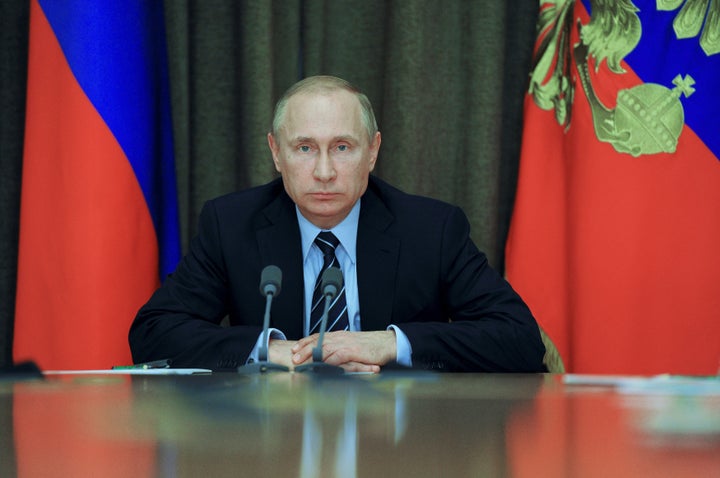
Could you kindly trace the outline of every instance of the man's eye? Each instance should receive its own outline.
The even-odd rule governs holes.
[[[348,150],[348,146],[343,144],[337,146],[338,151],[343,152]]]
[[[306,145],[302,145],[298,147],[299,151],[303,152],[304,153],[310,152],[311,150],[310,146]]]

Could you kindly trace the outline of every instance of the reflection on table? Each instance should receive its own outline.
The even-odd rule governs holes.
[[[186,376],[71,375],[28,381],[0,381],[0,454],[3,476],[296,476],[303,477],[334,476],[350,477],[379,476],[554,476],[718,476],[720,472],[720,396],[710,388],[698,394],[676,389],[621,389],[614,384],[569,384],[562,376],[398,373],[329,377],[288,373],[248,376],[221,374]]]

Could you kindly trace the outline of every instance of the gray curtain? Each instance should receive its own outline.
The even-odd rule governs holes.
[[[285,89],[302,77],[323,73],[344,77],[364,90],[374,105],[383,139],[376,174],[408,192],[430,196],[461,205],[470,219],[473,238],[496,268],[503,270],[503,250],[515,192],[521,132],[522,105],[533,46],[538,5],[535,0],[277,0],[165,0],[165,4],[183,249],[195,232],[198,213],[204,201],[219,194],[263,183],[276,177],[266,142],[274,102]],[[28,1],[0,2],[0,203],[0,366],[11,363],[24,109],[27,59]]]
[[[27,48],[29,9],[27,2],[0,2],[0,367],[11,365],[12,351],[12,339],[16,275],[20,192],[22,164],[22,147],[24,124],[25,89],[27,74]]]

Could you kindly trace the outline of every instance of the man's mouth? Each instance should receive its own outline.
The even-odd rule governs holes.
[[[338,194],[339,193],[327,192],[315,192],[310,195],[317,199],[331,199],[337,196]]]

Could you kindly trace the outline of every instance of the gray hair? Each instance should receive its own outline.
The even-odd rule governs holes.
[[[272,133],[275,137],[282,126],[286,112],[288,102],[291,97],[299,93],[314,92],[327,92],[335,90],[345,90],[354,94],[357,98],[361,107],[361,120],[363,125],[367,130],[369,142],[371,141],[378,130],[376,119],[373,110],[372,106],[367,96],[356,87],[347,81],[337,77],[331,76],[321,75],[306,78],[296,83],[287,90],[277,103],[275,107],[272,125]]]

